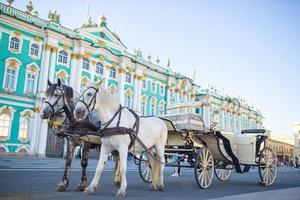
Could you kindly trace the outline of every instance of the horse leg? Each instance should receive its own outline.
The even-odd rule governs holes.
[[[165,186],[164,185],[164,180],[163,182],[164,177],[163,177],[164,175],[163,174],[165,165],[164,162],[165,164],[164,153],[164,146],[162,145],[156,145],[155,150],[156,148],[157,158],[159,162],[155,161],[157,163],[158,167],[158,179],[157,186],[159,191],[163,191]]]
[[[119,163],[119,168],[121,179],[121,184],[119,189],[116,195],[116,196],[124,198],[126,194],[127,185],[126,174],[127,165],[128,147],[126,146],[119,148],[119,154],[120,158]]]
[[[57,186],[57,191],[65,191],[68,186],[70,177],[70,172],[72,160],[73,155],[74,151],[76,145],[74,143],[70,142],[68,146],[66,158],[65,167],[63,178]]]
[[[113,152],[112,150],[112,155],[115,162],[114,169],[114,176],[115,174],[114,184],[116,187],[120,187],[121,183],[121,179],[119,167],[120,167],[119,162],[119,155],[118,151],[114,150]]]
[[[100,153],[100,157],[98,163],[95,174],[91,183],[84,191],[85,194],[93,194],[95,189],[97,186],[99,182],[99,180],[104,168],[104,166],[108,158],[109,152],[110,152],[107,146],[106,148],[102,143]]]
[[[82,147],[82,155],[81,162],[82,170],[82,174],[81,181],[77,187],[76,191],[80,191],[80,192],[84,191],[84,190],[87,186],[87,179],[86,170],[88,163],[89,148],[89,144],[85,142],[83,142]]]
[[[149,186],[149,190],[153,191],[157,190],[157,186],[156,188],[157,182],[157,176],[155,176],[157,170],[155,170],[155,161],[151,155],[153,155],[153,153],[146,153],[147,157],[149,161],[149,163],[151,167],[152,182],[151,183]]]

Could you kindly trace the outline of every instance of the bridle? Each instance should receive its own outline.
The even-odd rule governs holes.
[[[89,114],[94,110],[96,103],[96,97],[99,91],[99,88],[92,87],[88,87],[88,88],[84,90],[79,98],[78,102],[79,102],[83,103],[87,110],[88,110]],[[90,101],[87,104],[84,99],[84,94],[90,89],[96,90],[95,91],[95,92],[92,97]],[[92,104],[92,108],[90,110],[90,108]]]
[[[50,118],[51,118],[58,115],[64,113],[62,112],[67,112],[65,111],[67,107],[66,104],[64,96],[65,95],[64,91],[60,88],[55,88],[61,92],[61,93],[58,98],[57,98],[53,104],[52,104],[48,101],[44,101],[44,103],[48,104],[51,109],[52,113],[50,116]],[[55,109],[54,108],[58,103],[61,98],[63,98],[63,106],[60,108],[55,112]]]

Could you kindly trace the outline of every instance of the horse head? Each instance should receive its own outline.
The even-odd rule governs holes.
[[[99,89],[103,81],[102,80],[98,81],[92,82],[88,84],[87,85],[83,90],[75,107],[74,112],[74,116],[77,121],[83,120],[87,118],[87,117],[95,108],[97,97],[97,95],[99,91]]]
[[[69,101],[73,98],[74,94],[73,89],[63,84],[59,78],[57,82],[58,83],[51,83],[48,79],[48,86],[49,86],[46,91],[46,99],[43,103],[41,107],[40,116],[43,119],[47,119],[51,117],[54,117],[60,113],[62,113],[64,108]]]

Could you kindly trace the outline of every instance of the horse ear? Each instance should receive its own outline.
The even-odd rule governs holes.
[[[61,87],[61,81],[59,77],[58,80],[58,86]]]
[[[51,86],[52,84],[50,80],[48,78],[48,86]]]
[[[69,99],[73,98],[74,94],[73,89],[74,88],[66,86],[65,89],[66,98]]]

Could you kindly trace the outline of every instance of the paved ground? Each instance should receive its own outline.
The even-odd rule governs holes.
[[[194,179],[194,175],[192,170],[188,169],[183,170],[181,177],[171,177],[172,169],[166,167],[165,174],[165,180],[166,190],[163,192],[152,192],[148,191],[148,185],[141,180],[138,174],[137,169],[133,162],[129,162],[127,175],[128,187],[126,199],[141,199],[145,200],[162,199],[178,199],[182,200],[195,199],[207,199],[220,198],[225,200],[232,199],[283,199],[287,200],[292,199],[300,200],[300,172],[292,168],[282,168],[279,170],[278,177],[275,184],[269,187],[263,187],[258,184],[259,178],[258,174],[256,170],[250,172],[246,174],[233,174],[231,178],[225,182],[221,182],[215,179],[209,189],[203,190],[199,189]],[[109,161],[102,176],[101,182],[96,190],[95,195],[88,196],[74,191],[80,179],[80,167],[79,160],[74,160],[70,184],[67,192],[56,192],[55,188],[62,175],[64,162],[64,159],[36,158],[30,158],[0,157],[0,199],[21,199],[25,200],[30,199],[99,199],[97,200],[118,199],[114,196],[117,190],[112,184],[113,179],[112,174],[113,163]],[[88,174],[89,180],[93,177],[97,160],[89,160]]]

